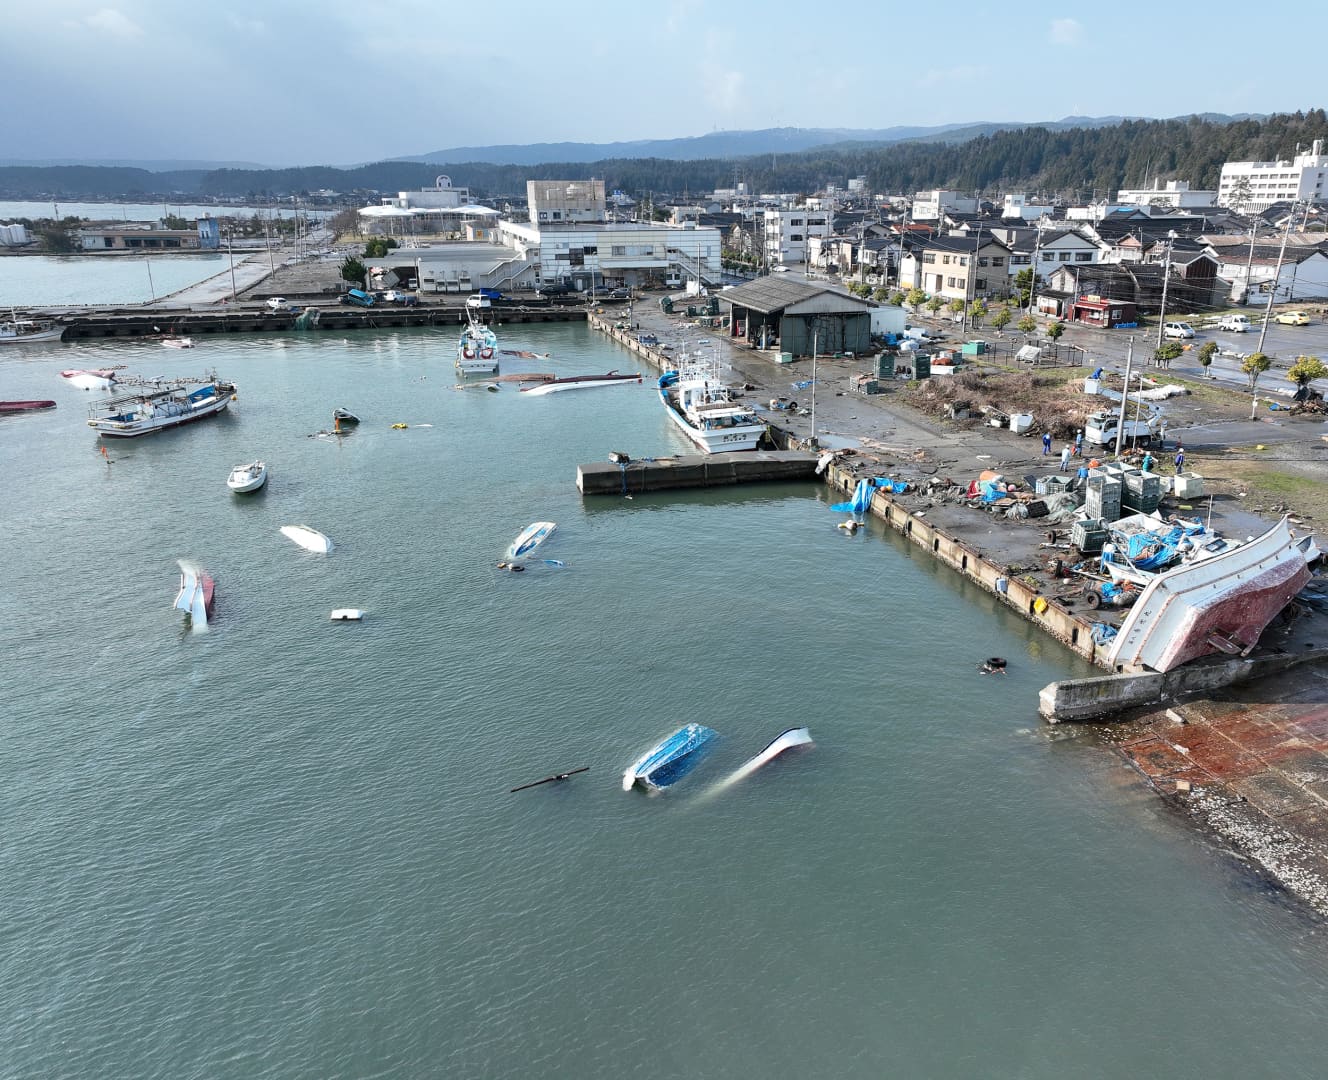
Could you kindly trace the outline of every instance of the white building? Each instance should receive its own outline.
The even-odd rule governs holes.
[[[445,209],[453,209],[470,203],[469,192],[467,188],[454,188],[448,175],[438,175],[433,188],[399,192],[396,198],[385,197],[380,200],[381,205],[405,210],[418,209],[440,210]]]
[[[1204,208],[1217,206],[1218,193],[1214,191],[1191,190],[1187,181],[1168,181],[1164,186],[1157,182],[1151,189],[1124,189],[1117,192],[1116,203],[1123,206],[1132,205],[1150,205],[1180,208]]]
[[[932,189],[934,190],[917,192],[914,198],[911,214],[912,221],[937,221],[946,213],[965,214],[976,214],[979,209],[979,201],[976,197],[966,196],[954,191]]]
[[[598,223],[607,220],[604,180],[572,181],[546,180],[528,180],[527,185],[527,197],[530,223],[535,226],[554,225],[561,223]]]
[[[1314,140],[1310,153],[1299,153],[1290,161],[1254,162],[1226,162],[1222,169],[1217,201],[1219,205],[1249,213],[1257,213],[1279,202],[1308,199],[1321,200],[1325,199],[1325,181],[1328,177],[1328,156],[1323,154],[1323,139]]]
[[[20,223],[0,225],[0,246],[23,246],[30,242],[25,226]]]
[[[1028,202],[1024,193],[1012,193],[1005,196],[1001,215],[1003,220],[1017,219],[1023,221],[1034,221],[1044,217],[1050,217],[1053,213],[1053,207],[1043,204],[1036,204]]]
[[[769,266],[803,264],[808,260],[808,237],[830,237],[832,227],[832,212],[824,210],[811,210],[804,207],[800,209],[766,209],[763,216],[765,260]]]
[[[581,291],[603,288],[660,285],[677,288],[692,280],[708,286],[721,284],[721,237],[718,229],[687,224],[680,226],[646,223],[549,223],[541,225],[503,220],[497,229],[504,244],[522,261],[538,266],[541,283],[567,284]]]

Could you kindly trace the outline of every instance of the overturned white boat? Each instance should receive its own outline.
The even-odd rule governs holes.
[[[741,780],[774,759],[787,750],[798,746],[811,745],[813,741],[808,728],[804,727],[789,728],[781,733],[756,755],[751,758],[722,782],[726,786]]]
[[[212,577],[204,571],[195,566],[181,561],[179,565],[181,570],[180,589],[174,604],[175,609],[185,612],[193,629],[199,631],[206,629],[209,616],[213,610],[215,585]]]
[[[556,529],[556,522],[535,522],[528,526],[519,534],[509,547],[507,554],[509,559],[522,559],[532,554]]]
[[[362,621],[365,613],[362,609],[346,608],[341,609],[334,609],[330,615],[330,621]]]
[[[287,525],[280,528],[280,533],[305,550],[317,553],[329,553],[333,547],[333,541],[324,534],[310,527],[302,525]]]

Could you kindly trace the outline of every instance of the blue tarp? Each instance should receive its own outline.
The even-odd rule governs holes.
[[[857,482],[852,500],[848,502],[833,504],[830,509],[836,512],[849,512],[860,515],[865,513],[869,509],[873,491],[878,482],[872,479],[864,478]]]
[[[1095,644],[1100,645],[1105,645],[1111,641],[1117,634],[1117,629],[1109,624],[1101,623],[1094,623],[1092,630],[1092,638]]]
[[[813,386],[815,380],[810,379],[791,383],[794,390],[803,390],[808,389]]]

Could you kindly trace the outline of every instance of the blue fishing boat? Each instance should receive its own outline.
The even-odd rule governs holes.
[[[623,777],[623,790],[628,791],[639,782],[648,789],[661,789],[671,785],[683,777],[697,765],[717,735],[712,729],[696,723],[690,723],[653,747],[627,769]]]

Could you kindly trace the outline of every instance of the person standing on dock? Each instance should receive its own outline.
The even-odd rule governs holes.
[[[1052,438],[1050,432],[1044,432],[1042,437],[1043,451],[1043,456],[1047,455],[1051,452]]]
[[[1083,430],[1077,430],[1074,438],[1073,449],[1074,456],[1079,457],[1082,453]]]
[[[1066,444],[1062,451],[1060,465],[1061,472],[1067,471],[1072,453],[1072,448],[1070,444]]]

